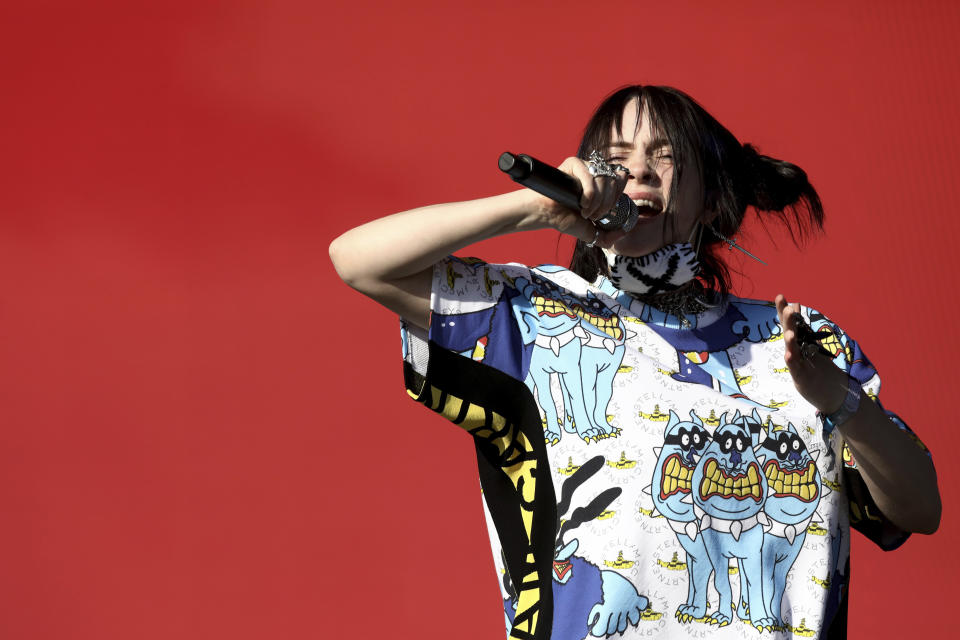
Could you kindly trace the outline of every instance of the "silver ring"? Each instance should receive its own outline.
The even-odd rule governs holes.
[[[586,162],[588,170],[592,176],[614,177],[618,177],[617,171],[627,172],[627,168],[619,164],[608,164],[599,152],[595,150],[590,153]]]
[[[593,240],[588,243],[585,245],[589,248],[593,248],[598,240],[599,239],[600,231],[598,228],[595,228],[595,234]]]

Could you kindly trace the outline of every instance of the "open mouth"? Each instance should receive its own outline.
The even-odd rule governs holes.
[[[765,466],[764,470],[769,485],[773,490],[776,497],[794,497],[806,502],[810,502],[818,496],[818,488],[814,480],[816,468],[814,462],[810,461],[805,468],[791,471],[783,471],[776,462],[771,460]]]
[[[560,561],[556,561],[556,559],[553,563],[553,569],[555,576],[558,580],[562,580],[572,568],[570,560]]]
[[[538,295],[533,295],[532,300],[539,316],[558,317],[562,315],[571,318],[579,317],[589,323],[615,340],[623,339],[623,330],[620,325],[619,317],[615,315],[609,317],[592,313],[586,310],[580,304],[575,304],[571,307],[560,301]]]
[[[661,501],[677,493],[689,494],[691,490],[691,480],[694,469],[683,464],[679,454],[674,453],[665,460],[663,467],[660,496]]]
[[[664,208],[661,202],[652,199],[640,198],[631,201],[637,206],[638,210],[639,216],[648,218],[656,216],[663,212]]]
[[[556,317],[563,315],[573,318],[578,314],[568,306],[560,301],[537,295],[533,295],[532,301],[539,315],[543,316]]]
[[[722,468],[715,459],[710,459],[705,465],[703,477],[700,488],[700,498],[706,500],[711,497],[732,498],[739,500],[750,498],[758,502],[762,501],[763,492],[757,463],[751,462],[744,473],[729,473]]]

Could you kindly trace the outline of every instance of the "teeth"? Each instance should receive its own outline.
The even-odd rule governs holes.
[[[759,478],[755,466],[751,464],[748,468],[748,472],[747,475],[750,485],[755,485],[759,483]]]
[[[798,494],[802,500],[808,500],[812,497],[811,493],[811,489],[810,485],[801,485]]]
[[[677,467],[679,466],[678,459],[671,457],[667,465],[666,474],[672,476],[676,474]]]
[[[716,459],[711,458],[707,463],[704,469],[704,474],[706,478],[713,476],[718,467]]]
[[[659,210],[660,206],[653,201],[645,199],[632,200],[638,207],[648,207],[653,208]]]

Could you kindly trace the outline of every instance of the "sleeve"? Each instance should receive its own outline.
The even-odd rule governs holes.
[[[530,270],[520,265],[494,265],[477,260],[448,258],[435,265],[429,332],[402,325],[405,382],[409,396],[460,427],[473,438],[484,499],[493,521],[510,581],[517,589],[511,638],[542,637],[552,618],[552,571],[557,521],[553,484],[549,481],[549,462],[539,411],[532,392],[524,382],[536,333]]]
[[[843,369],[862,386],[864,395],[877,403],[899,428],[909,434],[916,445],[930,455],[929,451],[919,438],[898,415],[884,407],[879,398],[881,381],[876,368],[863,352],[859,344],[851,338],[839,327],[817,311],[808,308],[810,327],[818,333],[833,333],[832,337],[828,337],[820,342],[834,357],[835,364]],[[860,474],[854,457],[845,442],[842,446],[843,479],[849,501],[851,525],[884,550],[894,550],[905,542],[911,533],[901,529],[882,514],[871,496],[865,483]]]
[[[449,352],[493,368],[522,382],[526,375],[536,331],[536,315],[529,300],[517,289],[530,279],[529,268],[515,264],[490,264],[476,258],[461,258],[450,256],[435,264],[431,293],[431,310],[429,332],[418,330],[402,323],[401,329],[405,361],[421,376],[425,375],[430,363],[428,343]]]

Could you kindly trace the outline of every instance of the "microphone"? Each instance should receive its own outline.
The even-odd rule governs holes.
[[[577,179],[526,154],[513,154],[505,151],[499,158],[498,163],[500,170],[506,173],[516,182],[576,211],[581,209],[579,202],[582,194],[582,187]],[[619,230],[630,231],[636,224],[639,214],[638,207],[624,194],[620,194],[615,206],[603,219],[594,222],[595,226],[603,230]]]

